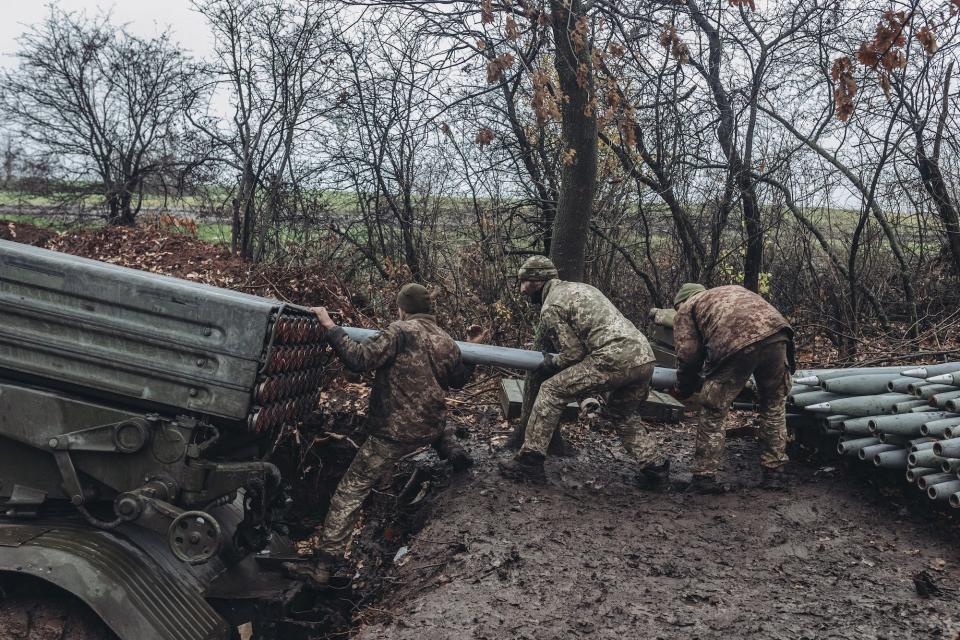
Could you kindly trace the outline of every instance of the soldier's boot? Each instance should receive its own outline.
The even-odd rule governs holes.
[[[783,466],[777,467],[771,467],[763,466],[761,477],[760,488],[770,491],[786,491],[789,487],[789,483],[786,471]]]
[[[285,572],[290,577],[301,580],[315,588],[325,587],[329,583],[331,576],[343,565],[343,560],[328,553],[318,552],[307,562],[289,562],[282,565]]]
[[[461,447],[457,447],[451,451],[448,461],[456,472],[462,472],[473,466],[474,462],[471,456]]]
[[[690,482],[685,488],[685,492],[690,493],[709,495],[719,495],[729,492],[729,487],[726,485],[717,481],[716,477],[712,475],[694,474]]]
[[[641,488],[652,489],[658,489],[662,488],[668,484],[671,461],[666,459],[659,464],[649,463],[641,468],[637,476],[637,483]]]
[[[498,465],[501,475],[516,480],[527,480],[535,482],[544,482],[546,479],[544,466],[545,456],[541,453],[530,451],[521,451],[511,459],[500,461]]]
[[[441,460],[448,461],[456,472],[464,471],[473,465],[473,460],[458,441],[453,430],[448,427],[446,427],[440,437],[432,444]]]

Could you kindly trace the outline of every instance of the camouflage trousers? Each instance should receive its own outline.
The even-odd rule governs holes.
[[[654,367],[652,363],[621,372],[611,371],[598,367],[591,357],[587,358],[561,371],[543,382],[532,408],[521,452],[537,452],[545,454],[554,432],[558,426],[562,411],[569,402],[596,394],[607,393],[606,417],[610,418],[627,451],[641,464],[659,463],[662,459],[655,440],[649,433],[639,414],[639,408],[648,396]]]
[[[363,504],[378,480],[402,458],[421,446],[398,443],[371,435],[360,448],[337,487],[331,500],[320,537],[319,550],[338,557],[344,555],[350,543],[350,537],[357,523]],[[455,437],[452,429],[447,427],[432,445],[441,459],[448,459],[459,453],[465,453]]]
[[[362,445],[339,483],[330,503],[321,534],[319,550],[338,557],[343,556],[350,544],[350,537],[357,522],[364,502],[379,479],[401,458],[417,449],[416,445],[402,444],[371,436]]]
[[[699,475],[715,475],[721,467],[725,440],[724,422],[733,401],[753,374],[756,382],[759,399],[759,436],[762,448],[761,465],[770,468],[780,467],[788,461],[786,450],[787,439],[785,403],[791,382],[787,358],[787,343],[783,341],[773,342],[763,341],[731,356],[719,368],[708,375],[700,393],[702,408],[698,424],[693,472]]]

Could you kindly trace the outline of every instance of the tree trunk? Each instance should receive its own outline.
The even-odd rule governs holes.
[[[740,191],[743,210],[746,236],[746,250],[744,260],[744,287],[754,292],[759,292],[759,286],[760,274],[762,270],[764,238],[761,211],[754,187],[747,170],[740,161],[734,149],[734,157],[736,161],[731,161],[731,168],[736,171],[737,184]]]
[[[557,267],[561,278],[578,281],[583,280],[589,226],[592,216],[597,177],[597,140],[598,130],[595,107],[592,103],[593,81],[590,34],[589,29],[577,29],[586,18],[582,0],[551,0],[551,14],[553,34],[555,42],[555,64],[562,96],[562,139],[565,147],[559,200],[551,238],[550,255]]]
[[[720,80],[720,70],[722,59],[722,43],[719,31],[708,20],[694,0],[688,0],[687,5],[691,12],[691,17],[707,36],[709,47],[708,69],[700,68],[709,86],[719,113],[719,122],[717,126],[717,134],[723,154],[727,161],[732,183],[740,193],[746,237],[746,248],[744,262],[744,279],[743,286],[755,292],[759,291],[759,278],[762,267],[763,249],[763,232],[760,207],[749,171],[735,142],[735,117],[729,94]]]
[[[240,221],[240,199],[234,198],[232,201],[232,209],[233,215],[231,233],[231,255],[237,255],[239,248],[239,244],[241,232]]]
[[[946,242],[952,256],[954,271],[960,275],[960,219],[956,208],[950,197],[944,178],[938,163],[927,155],[920,130],[915,130],[917,141],[917,151],[918,169],[924,185],[928,193],[933,199],[946,233]]]
[[[135,216],[132,207],[132,194],[126,189],[120,196],[120,215],[119,224],[123,226],[134,226],[135,222]]]

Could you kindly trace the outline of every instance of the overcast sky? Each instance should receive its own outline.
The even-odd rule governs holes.
[[[203,57],[210,52],[210,36],[203,18],[191,9],[191,0],[58,0],[55,4],[65,11],[84,11],[92,15],[102,12],[110,12],[115,23],[127,25],[132,33],[142,36],[151,36],[161,32],[167,27],[172,27],[175,40],[197,57]],[[0,23],[0,64],[11,64],[11,55],[17,51],[17,38],[29,25],[44,19],[49,12],[48,5],[42,1],[10,0],[0,0],[0,13],[3,17]]]

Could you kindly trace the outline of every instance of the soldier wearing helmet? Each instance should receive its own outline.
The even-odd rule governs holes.
[[[473,463],[445,425],[447,389],[463,387],[474,368],[463,363],[460,351],[454,340],[437,325],[428,291],[421,284],[409,283],[402,288],[397,297],[399,319],[368,340],[361,342],[354,340],[335,324],[323,306],[312,309],[326,332],[326,339],[341,361],[351,370],[357,372],[375,370],[375,376],[369,400],[366,425],[369,436],[355,456],[332,497],[320,537],[319,548],[311,563],[291,563],[284,566],[288,572],[318,586],[326,584],[331,574],[340,568],[363,504],[379,477],[402,457],[429,443],[457,469],[464,469]],[[476,326],[468,341],[478,343],[485,339],[486,333]]]
[[[764,484],[770,488],[781,488],[783,467],[788,461],[786,453],[787,435],[785,415],[785,401],[791,382],[790,374],[794,367],[793,329],[779,311],[756,293],[735,285],[707,289],[697,283],[684,283],[675,296],[674,338],[678,364],[678,386],[673,395],[684,399],[699,390],[702,407],[697,430],[693,478],[690,490],[702,493],[722,493],[726,488],[715,479],[721,465],[725,439],[724,421],[732,402],[753,374],[759,398],[761,455]]]
[[[639,415],[639,408],[648,395],[654,368],[654,355],[644,335],[597,289],[587,284],[560,280],[554,264],[548,257],[538,255],[528,258],[519,269],[518,278],[521,292],[541,308],[538,332],[556,348],[558,354],[545,353],[540,372],[545,378],[532,408],[521,451],[513,458],[500,463],[501,472],[510,478],[543,479],[546,451],[566,403],[589,395],[606,394],[606,415],[611,419],[626,449],[640,464],[639,482],[645,486],[653,486],[667,479],[670,463],[661,454]]]

